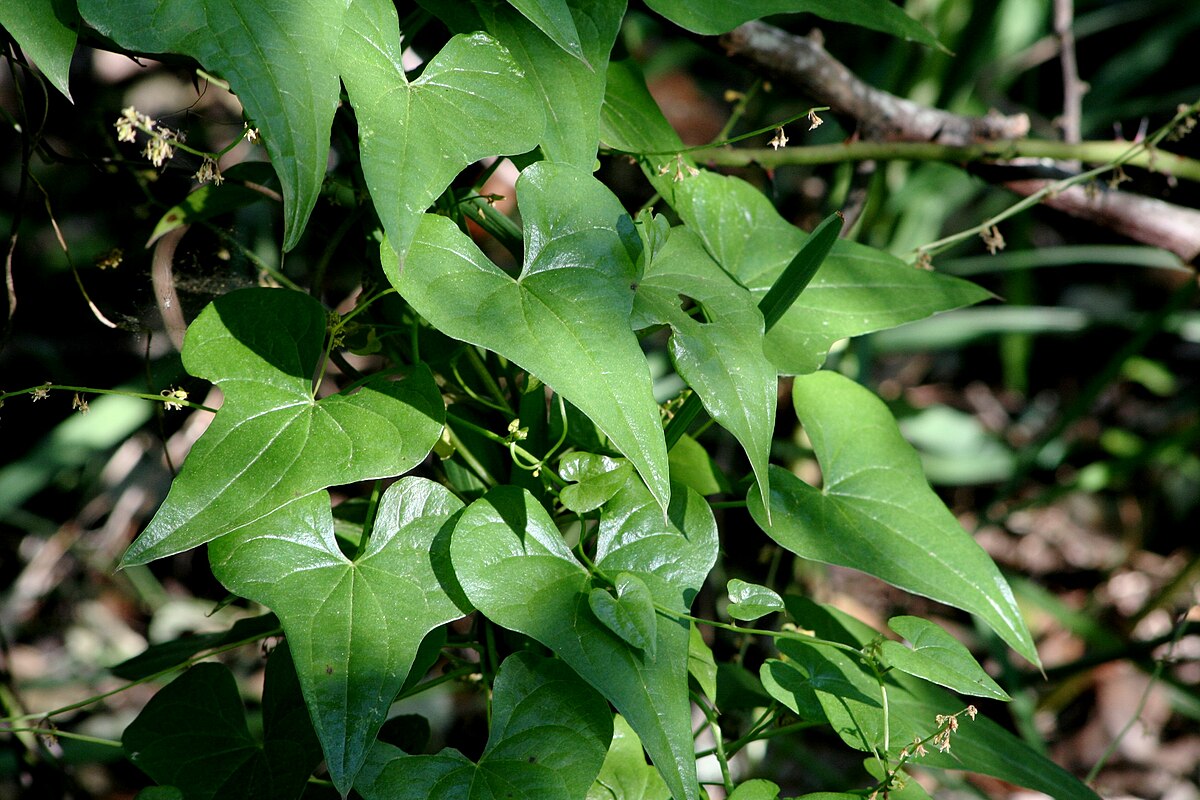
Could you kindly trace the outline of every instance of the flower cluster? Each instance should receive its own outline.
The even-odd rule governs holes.
[[[182,410],[183,406],[182,403],[188,400],[188,392],[180,388],[169,388],[161,391],[160,393],[166,400],[164,404],[166,410]]]
[[[993,225],[989,229],[985,229],[980,235],[989,254],[994,255],[1005,248],[1006,243],[1004,238],[997,226]]]
[[[665,175],[672,171],[672,163],[674,166],[674,171],[673,182],[679,182],[684,180],[685,176],[695,176],[699,174],[699,170],[693,166],[684,162],[682,154],[677,154],[672,161],[662,165],[658,170],[658,175]]]
[[[147,115],[137,111],[133,105],[122,109],[122,115],[114,124],[117,130],[118,141],[131,143],[136,141],[138,131],[143,132],[147,137],[142,153],[156,168],[160,168],[175,155],[176,149],[185,142],[184,133],[169,128]],[[210,182],[220,186],[224,179],[214,157],[202,154],[204,159],[194,177],[201,183]],[[257,138],[257,131],[247,126],[245,134],[247,139]]]
[[[902,760],[924,756],[928,754],[925,744],[929,743],[937,748],[939,752],[948,752],[951,748],[951,737],[959,728],[959,716],[965,714],[973,721],[978,713],[978,709],[973,705],[968,705],[965,709],[950,715],[937,714],[935,719],[938,729],[933,735],[924,739],[915,736],[913,742],[902,750],[900,755]]]

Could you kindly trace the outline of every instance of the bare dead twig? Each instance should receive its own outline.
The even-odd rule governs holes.
[[[1029,118],[1024,114],[1008,116],[993,113],[983,117],[969,117],[926,107],[870,86],[861,80],[813,39],[793,35],[773,26],[756,21],[743,24],[720,39],[726,52],[795,85],[823,105],[828,105],[836,112],[854,117],[859,123],[861,137],[874,140],[928,141],[951,145],[964,145],[979,141],[1022,138],[1029,133]]]
[[[1076,186],[1050,195],[1041,202],[1046,205],[1114,231],[1137,241],[1157,246],[1172,252],[1188,263],[1194,263],[1200,255],[1200,212],[1152,198],[1113,190],[1091,191],[1084,187]],[[1022,196],[1028,196],[1044,189],[1052,181],[1032,180],[1007,181],[1002,186]]]

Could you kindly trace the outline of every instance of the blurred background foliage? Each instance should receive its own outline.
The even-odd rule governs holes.
[[[1003,224],[1007,248],[992,256],[977,238],[935,258],[935,268],[976,280],[1003,300],[838,344],[829,364],[868,384],[889,403],[923,457],[932,483],[1008,574],[1038,638],[1047,677],[1027,673],[967,621],[853,573],[783,560],[797,588],[876,624],[898,610],[936,617],[983,651],[1017,701],[992,713],[1081,777],[1100,766],[1093,785],[1104,795],[1200,799],[1200,636],[1196,635],[1200,539],[1200,322],[1193,269],[1168,253],[1041,207]],[[159,170],[114,138],[113,121],[128,104],[187,134],[191,145],[216,150],[243,133],[237,99],[197,78],[191,65],[131,60],[81,45],[72,69],[70,103],[12,57],[0,72],[0,229],[6,232],[13,286],[0,349],[0,390],[11,391],[45,383],[156,394],[179,385],[203,402],[207,387],[185,375],[162,325],[150,280],[153,251],[145,246],[158,219],[191,191],[199,161],[183,153]],[[8,714],[57,708],[122,685],[104,668],[182,633],[224,630],[251,609],[213,606],[224,597],[201,552],[115,573],[115,560],[155,509],[202,419],[133,398],[81,391],[89,414],[72,410],[72,391],[10,398],[0,412],[0,686]],[[819,24],[826,49],[877,88],[957,113],[1027,112],[1036,137],[1058,138],[1063,83],[1051,0],[911,0],[905,7],[954,53],[942,53],[848,26]],[[361,209],[352,120],[344,109],[335,122],[329,182],[300,247],[280,257],[278,205],[256,201],[192,227],[175,252],[175,283],[187,318],[223,291],[279,277],[313,289],[332,308],[351,301],[376,249],[373,214]],[[1200,97],[1200,4],[1155,0],[1078,0],[1074,26],[1079,75],[1087,85],[1080,128],[1085,139],[1133,141]],[[914,248],[977,223],[1016,200],[961,165],[893,161],[866,169],[848,164],[736,170],[771,196],[786,217],[808,230],[827,213],[866,197],[849,235],[912,261]],[[741,96],[749,95],[733,135],[802,113],[813,101],[779,84],[757,86],[760,78],[723,58],[714,43],[685,36],[634,3],[617,46],[641,64],[663,109],[689,145],[717,138]],[[12,737],[0,737],[0,797],[126,797],[145,780],[110,747],[62,739],[34,766],[38,787],[21,786],[23,750]],[[794,793],[835,782],[843,763],[820,741],[759,754],[758,772]],[[71,731],[114,740],[154,690],[144,685],[53,720]],[[753,523],[733,509],[725,519],[727,577],[762,571]],[[1200,207],[1200,186],[1131,169],[1122,188],[1191,208]],[[804,474],[813,465],[788,403],[782,403],[774,458]],[[651,194],[639,173],[619,158],[604,158],[600,174],[634,210]],[[478,701],[466,690],[428,713],[443,717],[442,729],[477,721]],[[793,146],[841,142],[855,135],[853,121],[830,116],[819,130],[793,134]],[[432,21],[407,42],[417,56],[430,57],[446,34]],[[263,662],[253,646],[226,656],[248,676],[249,698]],[[1011,789],[975,781],[941,791],[1004,798]],[[720,464],[739,456],[712,430],[702,440]],[[769,20],[796,33],[809,34],[818,20],[802,14]],[[263,149],[243,142],[222,163],[262,161]],[[1171,145],[1176,152],[1200,157],[1200,136]],[[699,611],[715,614],[716,593],[705,593]],[[41,130],[43,147],[30,154],[30,130]]]

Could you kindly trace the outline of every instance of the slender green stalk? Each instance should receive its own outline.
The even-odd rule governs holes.
[[[715,166],[733,167],[756,164],[768,169],[783,166],[853,163],[864,161],[904,161],[958,163],[1034,158],[1081,161],[1088,164],[1107,165],[1122,158],[1131,147],[1131,143],[1119,141],[1087,141],[1076,144],[1050,140],[1026,139],[974,143],[969,145],[949,145],[930,142],[885,142],[861,140],[834,144],[772,148],[729,148],[714,146],[692,151],[697,160]],[[1135,153],[1120,163],[1191,181],[1200,181],[1200,161],[1166,151],[1154,149]]]

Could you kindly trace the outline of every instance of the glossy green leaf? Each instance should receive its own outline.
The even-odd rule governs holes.
[[[575,452],[563,457],[559,466],[559,475],[563,480],[573,482],[561,490],[559,499],[565,507],[577,513],[585,513],[600,507],[623,487],[632,473],[632,466],[627,460],[589,453]]]
[[[724,33],[747,21],[770,15],[792,13],[810,13],[830,21],[851,24],[931,46],[941,47],[936,38],[918,22],[889,0],[647,0],[648,6],[677,24],[694,32],[710,35]]]
[[[70,100],[69,76],[71,63],[76,44],[79,14],[71,0],[0,0],[0,26],[8,32],[55,88]]]
[[[636,734],[622,716],[618,715],[614,719],[614,728],[612,741],[601,770],[587,794],[586,800],[671,800],[671,794],[658,772],[646,762],[641,743]]]
[[[443,545],[455,515],[464,505],[445,488],[423,478],[406,477],[384,492],[366,549],[352,561],[337,546],[327,492],[319,492],[209,544],[210,558],[215,576],[231,591],[274,609],[282,621],[333,782],[344,792],[348,791],[392,702],[404,684],[423,638],[434,628],[472,611],[453,585]]]
[[[130,760],[159,783],[179,788],[187,800],[230,799],[295,800],[303,791],[308,778],[320,761],[321,753],[304,705],[286,643],[276,648],[267,664],[263,695],[263,743],[250,734],[237,683],[228,668],[218,663],[202,663],[191,668],[158,692],[125,730],[121,744]]]
[[[525,227],[524,268],[516,280],[499,269],[448,218],[428,215],[423,219],[403,271],[385,265],[385,271],[404,297],[421,315],[446,335],[491,349],[530,372],[586,414],[634,465],[664,509],[670,500],[667,456],[658,407],[654,400],[649,367],[629,323],[634,291],[640,276],[637,262],[641,244],[630,219],[611,192],[587,173],[567,166],[540,162],[526,169],[518,183],[518,197]]]
[[[247,187],[243,182],[248,181],[264,185],[278,182],[270,165],[262,162],[242,162],[224,172],[224,181],[220,186],[209,183],[203,184],[188,194],[185,199],[166,211],[156,224],[146,244],[148,248],[165,234],[180,227],[211,218],[266,199],[262,192]]]
[[[778,800],[780,788],[776,783],[762,779],[754,779],[739,784],[729,796],[727,800]]]
[[[1011,699],[980,666],[966,647],[935,623],[918,617],[897,615],[888,621],[889,627],[911,643],[911,648],[891,640],[881,642],[881,654],[887,665],[904,672],[924,679],[953,690],[959,693],[1007,701]]]
[[[546,126],[540,142],[542,153],[547,160],[571,164],[590,172],[595,162],[599,136],[599,115],[604,96],[607,64],[625,11],[626,0],[510,0],[529,20],[501,5],[478,3],[485,28],[508,48],[528,79],[530,86],[537,96],[536,106],[546,110]],[[560,25],[547,25],[522,6],[542,6]],[[573,35],[571,46],[553,32],[560,27]]]
[[[613,731],[612,718],[606,702],[563,663],[526,652],[509,656],[500,667],[495,678],[490,732],[486,747],[477,765],[455,750],[445,750],[436,756],[408,755],[390,745],[377,743],[354,788],[367,800],[500,800],[510,798],[537,798],[541,800],[576,800],[584,795],[602,767]]]
[[[611,701],[635,729],[674,796],[683,800],[697,800],[687,687],[689,626],[681,620],[658,617],[654,652],[633,647],[594,617],[588,602],[593,580],[587,569],[575,559],[544,509],[527,493],[501,486],[470,506],[460,519],[450,543],[454,568],[470,601],[495,623],[531,636],[552,649]],[[716,558],[717,534],[711,511],[699,496],[677,486],[668,512],[669,522],[642,482],[634,478],[602,509],[594,564],[611,581],[622,572],[637,576],[648,588],[657,607],[685,613]]]
[[[649,659],[654,659],[657,639],[656,632],[656,613],[649,589],[636,575],[622,573],[617,575],[615,581],[616,597],[598,586],[589,592],[589,606],[597,619],[626,642],[634,647],[645,651]]]
[[[709,258],[699,239],[689,229],[675,228],[645,271],[637,290],[632,324],[638,329],[661,323],[671,326],[669,351],[678,373],[700,397],[709,415],[735,436],[746,452],[765,498],[769,483],[767,469],[775,423],[777,380],[775,367],[763,352],[764,321],[753,297]],[[682,304],[682,300],[699,305],[702,316],[696,318]]]
[[[284,250],[291,250],[298,242],[318,196],[325,174],[330,141],[330,129],[340,90],[335,58],[349,0],[259,0],[250,4],[239,0],[80,0],[79,9],[89,24],[124,47],[145,53],[180,53],[194,58],[206,69],[227,81],[259,130],[283,188],[285,221]]]
[[[727,585],[727,592],[731,603],[726,612],[735,620],[750,621],[758,619],[768,614],[784,610],[784,604],[780,595],[768,587],[732,578]]]
[[[483,157],[524,152],[535,146],[543,129],[542,103],[507,50],[488,35],[480,33],[452,38],[411,83],[405,77],[401,56],[403,50],[395,6],[387,0],[354,0],[348,11],[337,57],[358,124],[363,173],[392,249],[403,256],[425,210],[464,167]]]
[[[421,462],[441,435],[445,406],[427,368],[418,366],[403,382],[373,377],[356,391],[314,400],[312,382],[325,338],[326,314],[320,304],[306,295],[288,290],[252,288],[229,293],[210,304],[188,328],[183,350],[184,365],[191,374],[215,382],[226,392],[225,404],[193,448],[154,519],[123,556],[123,565],[140,564],[203,544],[332,485],[401,474]]]
[[[757,298],[764,297],[808,238],[806,234],[782,218],[762,192],[737,177],[720,175],[702,170],[691,176],[689,159],[659,153],[682,150],[683,145],[649,93],[641,73],[631,61],[610,63],[600,138],[609,146],[633,153],[656,153],[642,158],[646,176],[720,265]],[[839,339],[885,329],[989,298],[989,293],[974,284],[942,274],[912,268],[890,254],[851,242],[839,240],[800,296],[767,334],[763,349],[781,374],[804,374],[820,368],[831,345]]]
[[[705,696],[714,701],[717,699],[717,680],[718,668],[712,650],[705,641],[696,623],[691,621],[689,636],[688,663],[688,673],[696,682]]]
[[[1020,654],[1038,665],[1036,649],[1009,586],[987,553],[965,531],[925,481],[917,455],[902,437],[887,407],[867,390],[835,372],[820,372],[795,379],[792,399],[823,471],[823,489],[812,488],[785,469],[772,468],[771,521],[767,521],[758,491],[750,490],[747,504],[756,521],[778,543],[802,557],[861,570],[904,589],[974,613]]]
[[[567,0],[508,0],[509,4],[517,10],[560,48],[577,59],[586,60],[572,13],[572,9]]]

